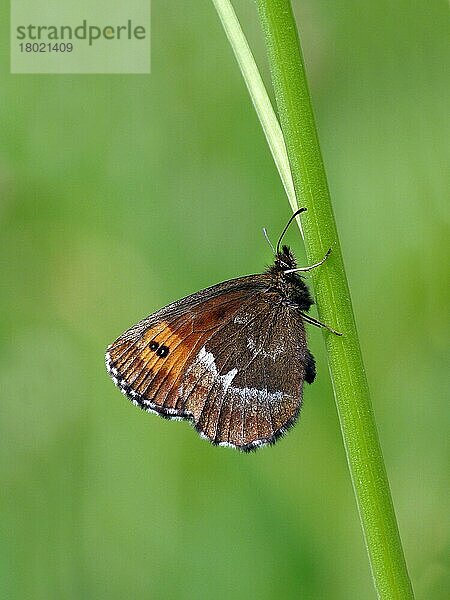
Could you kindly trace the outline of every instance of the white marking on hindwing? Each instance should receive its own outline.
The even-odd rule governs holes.
[[[239,314],[234,317],[233,322],[236,324],[240,324],[245,325],[249,322],[253,315],[245,313],[243,314]]]
[[[264,346],[258,346],[253,338],[249,337],[247,340],[247,348],[253,353],[253,357],[259,354],[264,358],[269,358],[276,362],[278,357],[283,353],[283,347],[279,346],[274,348],[265,349]]]
[[[199,370],[202,372],[202,379],[211,380],[211,383],[218,382],[224,397],[227,392],[237,395],[240,400],[246,404],[251,404],[258,401],[267,400],[271,402],[278,402],[282,400],[284,393],[280,391],[270,392],[267,389],[259,390],[255,388],[246,387],[242,388],[230,385],[238,372],[235,367],[223,375],[219,374],[215,361],[215,357],[212,353],[207,351],[204,345],[186,374],[187,380],[189,380],[189,375]],[[179,394],[183,397],[185,391],[183,382],[178,390]]]
[[[280,402],[283,398],[283,392],[279,391],[270,392],[266,389],[260,390],[253,388],[249,388],[247,387],[243,388],[231,387],[230,391],[237,394],[246,404],[250,404],[257,401],[267,400],[271,402]]]
[[[211,384],[217,380],[223,392],[226,393],[238,371],[234,368],[224,375],[219,375],[213,354],[207,351],[204,345],[186,374],[185,378],[189,383],[189,375],[199,369],[202,373],[202,378],[211,379]],[[184,384],[182,383],[179,388],[178,393],[183,397],[186,390]]]

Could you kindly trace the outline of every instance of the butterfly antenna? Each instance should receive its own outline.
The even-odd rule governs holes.
[[[276,255],[275,249],[270,239],[269,239],[267,231],[265,227],[264,226],[262,230],[265,238],[272,250],[275,256],[275,253]]]
[[[283,238],[290,225],[292,222],[298,215],[307,210],[304,206],[296,211],[295,211],[288,221],[281,234],[278,240],[276,248],[276,254],[278,255],[280,251],[280,245]]]

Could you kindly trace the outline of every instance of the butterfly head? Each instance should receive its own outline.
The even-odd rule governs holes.
[[[274,264],[275,270],[283,272],[289,269],[295,269],[297,265],[295,257],[293,253],[287,245],[283,245],[280,251],[276,254]]]
[[[297,265],[296,259],[289,247],[284,245],[276,254],[274,262],[266,271],[271,277],[271,284],[280,294],[284,298],[286,302],[299,308],[307,311],[313,302],[307,286],[303,280],[302,276],[295,272]]]

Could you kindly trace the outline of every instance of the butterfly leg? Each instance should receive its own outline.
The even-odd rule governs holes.
[[[293,269],[289,269],[284,271],[285,274],[297,272],[307,272],[323,264],[331,253],[332,249],[330,248],[329,248],[324,257],[319,261],[318,262],[308,266],[302,267],[297,267]]]
[[[301,312],[301,314],[304,320],[305,321],[320,328],[324,328],[331,332],[332,333],[338,336],[342,336],[342,333],[339,332],[327,325],[305,313]]]

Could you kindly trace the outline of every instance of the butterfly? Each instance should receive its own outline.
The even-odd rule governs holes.
[[[342,335],[307,314],[313,300],[300,272],[308,271],[323,263],[331,251],[319,262],[307,267],[297,267],[295,256],[287,245],[280,246],[283,237],[293,219],[306,209],[300,209],[291,216],[278,241],[273,264],[263,273],[241,277],[220,283],[170,304],[144,319],[126,331],[109,346],[106,353],[106,367],[115,384],[136,406],[165,418],[191,421],[198,433],[215,445],[233,447],[245,452],[273,443],[296,422],[302,403],[303,382],[312,383],[316,377],[315,361],[307,346],[305,322]]]

